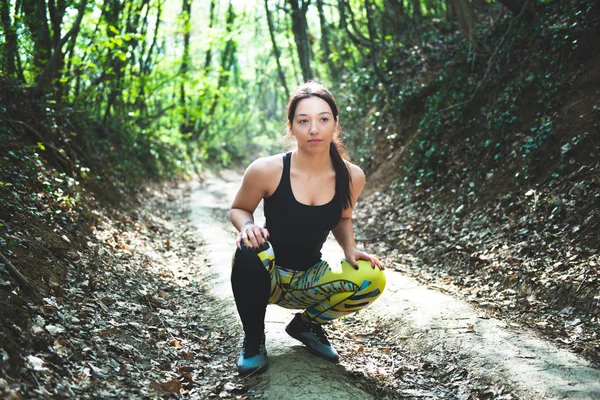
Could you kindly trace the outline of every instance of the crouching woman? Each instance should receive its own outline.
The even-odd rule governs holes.
[[[264,370],[267,366],[267,355],[265,346],[264,321],[267,304],[275,304],[287,308],[301,310],[285,328],[287,334],[302,342],[313,354],[336,363],[340,358],[323,331],[323,324],[365,308],[381,295],[386,282],[381,263],[376,257],[358,249],[355,241],[351,217],[354,206],[365,184],[365,175],[361,169],[343,158],[339,141],[340,129],[338,107],[329,91],[317,82],[307,82],[295,90],[289,100],[287,110],[287,132],[295,141],[295,148],[290,152],[257,159],[247,168],[240,188],[231,206],[230,217],[238,232],[231,276],[232,288],[245,336],[237,366],[240,373],[245,374]],[[333,267],[321,259],[321,249],[330,231],[343,250],[345,259],[340,264]],[[253,215],[256,208],[263,198],[266,223],[264,227],[255,225]]]

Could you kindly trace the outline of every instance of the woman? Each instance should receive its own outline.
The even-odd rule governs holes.
[[[288,134],[295,139],[296,149],[288,153],[258,159],[247,168],[240,188],[231,206],[230,219],[238,231],[231,278],[234,296],[245,334],[244,344],[237,365],[240,373],[245,374],[267,369],[264,328],[266,304],[277,304],[286,308],[303,309],[286,327],[286,332],[307,346],[308,350],[321,357],[335,362],[340,358],[325,336],[321,325],[366,307],[380,295],[385,286],[383,267],[377,258],[358,249],[355,242],[351,218],[354,205],[365,184],[365,175],[359,167],[343,159],[340,153],[338,138],[340,131],[338,108],[331,93],[320,84],[310,81],[298,87],[289,100],[287,109],[288,119],[286,126]],[[321,259],[321,249],[330,231],[344,251],[345,260],[334,269]],[[266,226],[260,227],[254,224],[253,213],[263,198]]]

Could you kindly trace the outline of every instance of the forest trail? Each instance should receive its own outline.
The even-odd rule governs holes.
[[[379,338],[382,351],[396,350],[421,356],[433,365],[443,366],[458,374],[456,391],[449,394],[447,385],[437,387],[431,383],[418,385],[421,389],[401,388],[403,371],[410,372],[415,366],[393,365],[394,374],[382,374],[379,379],[396,380],[395,384],[387,384],[388,390],[375,396],[372,389],[348,373],[359,351],[348,350],[347,340],[352,345],[362,340],[355,335],[335,335],[340,327],[334,327],[333,343],[340,351],[342,362],[338,365],[321,360],[311,355],[296,341],[284,333],[284,327],[293,316],[293,312],[279,307],[268,307],[266,321],[267,348],[269,356],[269,368],[264,374],[245,378],[252,398],[282,399],[287,398],[320,399],[326,394],[328,399],[432,397],[458,397],[466,390],[460,387],[460,376],[468,375],[471,381],[485,382],[496,390],[494,398],[512,398],[509,393],[521,399],[600,399],[600,371],[579,357],[537,337],[534,333],[493,318],[488,318],[483,311],[473,309],[471,305],[435,290],[430,289],[394,271],[386,270],[388,283],[386,291],[374,305],[349,320],[350,326],[357,321],[365,332],[375,322],[377,332],[385,332],[385,337]],[[209,286],[222,315],[239,325],[229,283],[230,266],[235,232],[228,219],[228,208],[241,180],[239,174],[229,171],[210,176],[188,196],[192,221],[204,243],[203,250],[211,268],[202,274],[210,281]],[[343,255],[333,240],[329,240],[324,249],[324,259],[334,261]],[[394,363],[394,359],[384,354],[380,360]],[[257,209],[256,221],[261,221],[262,211]]]

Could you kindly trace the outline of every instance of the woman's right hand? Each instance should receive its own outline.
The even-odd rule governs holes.
[[[260,247],[265,243],[269,236],[269,232],[266,228],[262,228],[258,226],[251,221],[247,221],[237,236],[236,243],[237,248],[241,250],[241,243],[243,243],[247,248],[251,250],[256,249]]]

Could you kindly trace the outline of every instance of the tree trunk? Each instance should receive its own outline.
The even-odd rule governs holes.
[[[236,17],[233,6],[230,2],[229,5],[226,16],[226,30],[228,39],[223,50],[221,60],[221,67],[219,71],[219,77],[214,97],[210,108],[206,115],[210,118],[215,114],[221,95],[222,89],[227,83],[234,63],[237,46],[231,34]],[[200,140],[203,141],[207,140],[208,130],[208,124],[204,123],[201,127],[192,133],[191,138],[194,141]]]
[[[357,24],[354,14],[353,10],[349,1],[348,0],[344,0],[345,5],[344,9],[347,10],[350,17],[350,23],[354,31],[354,35],[363,46],[368,48],[371,44],[368,38],[363,35]]]
[[[412,0],[413,10],[413,19],[416,23],[421,22],[422,18],[421,1],[422,0]]]
[[[34,75],[37,77],[42,72],[51,55],[52,45],[46,12],[46,5],[45,0],[23,0],[22,7],[23,20],[28,27],[31,33],[31,38],[33,42],[33,57]]]
[[[454,18],[453,17],[455,13],[454,6],[454,0],[446,0],[446,18],[447,22],[449,22],[453,21]]]
[[[64,56],[62,50],[62,48],[73,35],[73,40],[74,40],[79,31],[80,27],[85,11],[87,0],[81,0],[78,11],[78,15],[76,20],[70,30],[61,38],[57,42],[53,50],[52,55],[46,64],[42,72],[39,76],[36,83],[36,93],[40,93],[46,90],[45,88],[51,86],[55,86],[55,97],[58,96],[55,100],[60,100],[61,92],[57,82],[59,70],[64,64]]]
[[[296,46],[292,43],[292,39],[291,35],[286,34],[285,36],[287,40],[287,48],[289,55],[287,59],[291,61],[292,67],[292,73],[295,78],[301,75],[301,71],[299,69],[299,61],[297,55],[297,51],[294,51]],[[280,20],[280,24],[285,23],[285,32],[291,31],[291,22],[292,24],[291,18],[287,18],[287,14],[282,23]]]
[[[354,44],[356,48],[360,55],[360,59],[366,59],[366,55],[364,53],[363,48],[369,48],[370,44],[368,40],[361,35],[356,37],[350,30],[347,22],[346,11],[347,6],[351,14],[351,10],[348,4],[345,3],[345,0],[338,0],[338,10],[340,15],[339,22],[341,28],[351,40]],[[352,61],[356,64],[355,60]],[[353,17],[351,21],[354,21]]]
[[[221,90],[227,83],[231,74],[231,70],[235,60],[235,54],[237,49],[237,45],[231,35],[236,15],[233,6],[230,2],[229,4],[226,21],[226,30],[228,38],[221,59],[221,66],[219,75],[217,95],[215,97],[208,116],[213,116],[220,96]]]
[[[210,10],[209,23],[209,32],[211,31],[214,24],[215,16],[215,14],[216,0],[211,0]],[[208,72],[212,59],[212,42],[211,42],[206,52],[204,69],[206,73]]]
[[[123,72],[123,61],[114,53],[121,48],[109,50],[109,62],[108,69],[112,70],[108,74],[105,69],[103,73],[107,81],[107,87],[109,88],[108,95],[104,111],[102,126],[106,126],[111,110],[115,104],[118,96],[121,92],[121,83]],[[113,29],[120,30],[119,17],[125,4],[118,0],[106,0],[107,4],[104,15],[105,20],[107,24],[107,35],[110,39],[116,36]]]
[[[0,0],[0,17],[5,40],[2,58],[3,64],[2,66],[3,74],[13,79],[17,77],[17,67],[18,47],[17,36],[10,17],[10,5],[8,0]]]
[[[299,60],[304,81],[312,79],[313,75],[310,65],[310,44],[306,28],[307,27],[306,14],[308,4],[306,0],[303,1],[302,7],[301,8],[297,0],[287,0],[292,9],[292,29],[296,45]]]
[[[48,0],[48,9],[50,17],[52,36],[52,44],[53,52],[50,58],[49,64],[52,62],[51,74],[49,78],[50,86],[55,101],[60,102],[62,98],[62,85],[60,81],[60,74],[64,67],[64,54],[61,47],[67,42],[63,42],[60,46],[61,38],[61,31],[63,19],[66,11],[66,4],[64,0],[59,0],[55,2],[54,0]],[[77,32],[78,34],[79,27],[77,27]]]
[[[478,51],[478,46],[476,37],[476,33],[474,23],[474,16],[473,12],[472,3],[468,0],[453,0],[459,24],[459,27],[464,36],[465,36],[473,51]]]
[[[382,31],[384,36],[391,36],[395,42],[397,42],[401,32],[402,28],[402,19],[404,15],[404,5],[402,0],[384,0],[384,22],[382,27]]]
[[[370,48],[369,59],[374,71],[379,79],[381,83],[386,83],[387,79],[381,69],[379,64],[380,56],[381,43],[379,41],[375,27],[373,15],[372,5],[370,0],[364,0],[364,2],[367,18],[367,25],[369,36],[369,40],[371,44]]]
[[[150,47],[147,52],[145,57],[140,58],[140,70],[142,75],[149,75],[151,71],[152,61],[153,54],[158,42],[158,35],[162,14],[162,7],[164,3],[164,0],[158,1],[157,9],[157,13],[154,28],[153,38]]]
[[[517,15],[520,13],[524,6],[526,1],[524,0],[499,0],[500,4],[501,3],[507,8],[515,15]]]
[[[426,4],[427,11],[430,18],[433,15],[437,17],[438,13],[438,0],[426,0],[425,4]]]
[[[180,131],[182,134],[189,133],[191,128],[188,120],[189,118],[188,111],[186,105],[186,93],[185,86],[189,69],[190,59],[189,48],[190,50],[190,32],[191,10],[191,0],[183,0],[182,5],[182,13],[181,17],[183,21],[183,53],[180,68],[180,96],[179,100],[182,113],[183,120],[180,126]]]
[[[82,90],[81,87],[82,85],[82,73],[84,64],[87,58],[93,52],[85,52],[79,61],[75,66],[75,83],[73,93],[75,98],[79,97]],[[96,36],[100,28],[101,23],[106,9],[108,5],[108,1],[105,0],[102,4],[101,12],[96,22],[94,29],[89,37],[87,42],[89,47],[95,42]],[[96,83],[89,86],[94,86],[98,84]],[[85,92],[90,90],[83,90]]]
[[[61,38],[61,29],[63,18],[65,14],[66,10],[66,4],[64,0],[59,0],[55,2],[54,0],[47,0],[48,8],[48,12],[50,17],[52,36],[52,44],[55,48]]]
[[[317,5],[319,16],[321,31],[321,40],[323,51],[323,59],[327,64],[333,81],[337,81],[339,75],[339,71],[331,57],[331,51],[329,35],[329,30],[323,7],[323,0],[317,0]]]
[[[135,92],[135,99],[130,103],[138,112],[138,118],[147,118],[147,113],[146,96],[144,92],[145,78],[143,72],[143,63],[147,48],[147,39],[149,35],[149,17],[152,7],[148,6],[140,24],[141,28],[139,31],[139,36],[141,39],[139,56],[129,61],[130,76],[137,77],[136,83],[140,84]],[[159,1],[157,7],[160,11],[161,5]],[[130,93],[134,92],[132,89]]]
[[[162,7],[164,3],[164,0],[160,0],[157,5],[157,12],[152,40],[149,48],[145,56],[140,56],[140,73],[141,77],[140,82],[140,87],[138,93],[138,97],[136,100],[137,107],[142,107],[143,115],[147,115],[147,101],[146,88],[147,76],[150,75],[152,66],[152,58],[154,54],[154,51],[157,45],[159,29],[162,15]]]
[[[280,58],[280,52],[275,38],[274,29],[272,18],[270,11],[268,7],[268,0],[264,1],[265,8],[270,36],[273,48],[273,52],[276,60],[278,72],[279,79],[281,83],[284,88],[286,94],[286,98],[290,97],[289,89],[288,88],[286,82],[285,74],[281,65]]]

